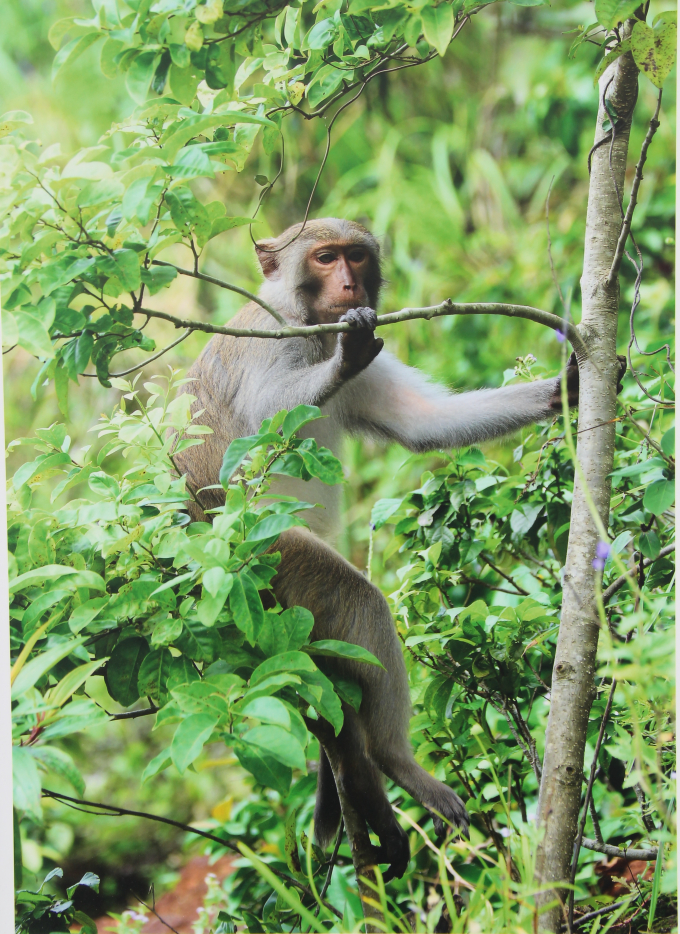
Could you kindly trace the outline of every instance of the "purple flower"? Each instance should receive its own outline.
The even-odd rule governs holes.
[[[596,548],[596,556],[592,562],[592,567],[601,572],[604,569],[605,563],[611,552],[611,548],[609,544],[603,541],[598,541]]]
[[[562,330],[558,329],[555,330],[555,335],[559,343],[563,343],[565,340],[566,335],[565,334]]]

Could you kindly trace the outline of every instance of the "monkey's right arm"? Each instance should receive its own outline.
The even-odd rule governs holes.
[[[500,436],[526,425],[553,417],[561,408],[560,377],[494,389],[455,394],[429,381],[417,370],[406,366],[384,351],[368,368],[349,382],[333,403],[346,430],[364,433],[380,438],[398,441],[408,449],[416,452],[435,449],[469,445]],[[577,367],[568,369],[568,389],[571,404],[577,402],[578,384]]]
[[[254,380],[252,391],[255,419],[258,425],[265,418],[284,408],[289,410],[300,404],[323,406],[344,385],[368,366],[380,352],[384,341],[373,336],[377,314],[371,309],[363,308],[349,311],[338,320],[352,324],[354,330],[338,334],[334,354],[329,358],[310,363],[307,340],[291,339],[278,346],[263,366],[250,369],[249,378]]]

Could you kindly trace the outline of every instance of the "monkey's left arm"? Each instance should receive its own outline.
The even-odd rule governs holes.
[[[346,430],[398,441],[408,449],[417,452],[434,449],[469,445],[497,437],[529,424],[550,418],[561,411],[561,377],[500,388],[455,394],[431,382],[417,370],[406,366],[387,352],[383,352],[361,373],[348,382],[332,402]],[[573,405],[578,403],[578,369],[575,359],[570,359],[567,371],[568,402]]]

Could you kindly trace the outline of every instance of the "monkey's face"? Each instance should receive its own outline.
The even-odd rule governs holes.
[[[349,309],[369,305],[369,297],[366,285],[373,267],[372,256],[368,248],[360,244],[328,241],[316,244],[309,250],[305,259],[305,274],[301,287],[309,298],[315,318],[321,323],[334,323]]]

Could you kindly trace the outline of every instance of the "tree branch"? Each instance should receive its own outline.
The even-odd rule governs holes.
[[[662,95],[662,90],[659,91],[655,112],[649,124],[648,130],[642,145],[640,155],[631,189],[629,204],[624,218],[611,267],[606,281],[607,287],[611,288],[616,281],[624,253],[626,242],[631,228],[634,210],[636,206],[639,189],[643,177],[642,172],[647,156],[647,152],[653,137],[660,124],[658,118],[660,110]]]
[[[631,576],[635,575],[639,572],[640,564],[636,564],[633,568],[630,569],[629,573],[618,578],[602,593],[603,605],[620,589],[631,580]],[[667,555],[675,551],[675,542],[661,549],[656,559],[644,559],[641,563],[643,568],[650,566],[654,561]]]
[[[581,847],[593,851],[599,852],[611,857],[623,858],[630,860],[656,861],[658,853],[658,848],[644,849],[623,849],[612,845],[601,843],[589,838],[583,837],[581,841]]]
[[[455,303],[448,299],[437,305],[420,308],[406,308],[399,311],[378,316],[377,323],[378,327],[415,319],[430,319],[444,316],[495,315],[519,318],[530,320],[561,332],[566,328],[568,338],[574,347],[584,354],[588,352],[576,326],[566,323],[558,316],[534,307],[499,303]],[[237,328],[184,319],[159,311],[139,307],[138,312],[153,317],[168,321],[176,327],[236,337],[250,337],[280,340],[293,337],[307,337],[329,333],[344,333],[353,329],[349,323],[343,322],[305,326],[286,326],[280,329],[246,328]],[[259,299],[239,289],[241,293],[262,304]],[[209,277],[200,276],[214,282],[220,282]]]
[[[93,808],[108,812],[108,816],[134,816],[170,825],[186,832],[200,836],[219,844],[242,856],[241,850],[233,843],[218,836],[172,819],[158,815],[129,809],[113,805],[85,800],[68,796],[43,787],[42,794],[48,797],[61,801],[69,806],[81,806]],[[313,898],[311,891],[292,877],[278,870],[271,864],[268,868],[276,875],[289,885],[294,887],[309,897]],[[335,914],[338,918],[342,918],[341,914],[332,904],[322,901],[324,906]]]
[[[243,288],[202,273],[182,268],[170,263],[159,260],[152,260],[152,264],[176,269],[179,274],[199,279],[205,281],[241,295],[256,303],[274,317],[277,322],[285,326],[286,322],[282,315],[275,309],[256,295]]]

